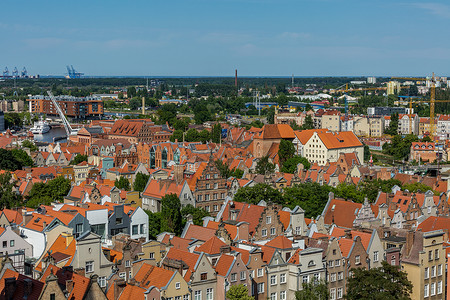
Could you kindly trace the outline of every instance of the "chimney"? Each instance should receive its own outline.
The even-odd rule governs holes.
[[[14,299],[14,295],[16,288],[16,278],[14,277],[10,277],[12,278],[6,278],[5,281],[5,286],[4,290],[5,290],[6,299]]]
[[[117,279],[113,282],[115,283],[114,288],[114,300],[118,300],[119,298],[119,297],[126,286],[126,284],[125,280],[121,279]]]
[[[32,280],[30,278],[26,278],[24,279],[23,280],[23,288],[24,298],[27,299],[29,298],[32,292]]]
[[[45,221],[43,221],[43,229],[45,229],[47,225]]]
[[[243,222],[236,225],[238,228],[238,235],[239,239],[244,240],[249,240],[249,225],[247,222]]]
[[[180,184],[184,178],[184,165],[177,164],[175,165],[174,166],[174,178],[177,184]]]
[[[345,238],[353,239],[352,238],[352,234],[350,229],[347,229],[343,232],[345,232]]]
[[[415,238],[415,231],[413,230],[409,230],[406,235],[406,245],[405,243],[406,251],[405,249],[407,257],[408,256],[412,248]]]
[[[66,280],[66,290],[68,294],[70,294],[74,287],[74,283],[73,280]]]
[[[228,245],[223,245],[225,246],[221,246],[220,249],[220,253],[230,253],[231,251],[231,247]]]

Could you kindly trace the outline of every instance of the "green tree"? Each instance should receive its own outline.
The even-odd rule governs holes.
[[[142,101],[137,97],[133,97],[129,102],[129,106],[131,110],[138,110],[138,108],[142,105]]]
[[[13,155],[14,151],[10,151],[1,148],[0,151],[0,170],[16,171],[17,170],[21,169],[24,165],[22,160],[19,161],[17,158],[21,159],[20,158],[22,152],[26,153],[22,150],[19,151],[23,151],[21,152],[15,153],[15,155]],[[25,160],[24,158],[25,164],[28,160],[25,158]]]
[[[358,190],[356,186],[353,184],[340,183],[336,188],[335,192],[335,196],[339,198],[342,198],[347,200],[351,200],[355,202],[362,203],[364,200],[365,194]]]
[[[11,152],[16,161],[22,166],[33,166],[33,164],[34,164],[32,159],[24,150],[20,149],[12,149]]]
[[[161,233],[161,212],[153,213],[151,211],[147,210],[145,210],[149,218],[148,226],[149,228],[148,230],[150,239],[156,240],[157,235]]]
[[[247,287],[242,284],[238,284],[240,285],[234,285],[230,287],[226,294],[227,299],[232,300],[253,300],[254,298],[250,296],[249,295],[249,291]]]
[[[115,186],[116,187],[122,190],[129,191],[130,191],[131,187],[129,180],[121,176],[118,180],[116,177],[115,184],[114,182]]]
[[[307,183],[294,185],[294,186],[284,189],[283,200],[283,205],[291,208],[292,209],[297,205],[301,207],[305,212],[305,217],[309,218],[316,217],[322,213],[323,209],[328,201],[329,193],[333,191],[334,193],[334,188],[330,186],[326,185],[321,185],[316,182],[309,182]]]
[[[390,135],[394,136],[398,134],[398,125],[399,117],[398,113],[393,113],[395,114],[391,115],[391,119],[389,125],[389,126],[385,131],[385,133]]]
[[[296,300],[325,300],[329,298],[329,294],[328,289],[326,282],[322,281],[319,283],[313,282],[307,283],[303,283],[302,285],[302,289],[301,291],[297,291],[295,295],[296,296]]]
[[[364,299],[371,300],[389,300],[393,299],[404,300],[411,299],[410,294],[412,291],[412,283],[408,280],[406,272],[400,270],[399,266],[393,266],[382,260],[382,267],[367,270],[362,268],[352,269],[353,275],[348,279],[347,293],[346,298],[350,300]]]
[[[288,159],[293,157],[295,153],[295,148],[292,142],[284,139],[281,139],[279,146],[278,154],[281,166],[287,159]]]
[[[30,149],[30,151],[37,151],[38,149],[36,145],[32,142],[29,140],[24,140],[22,143],[22,147],[25,147]]]
[[[213,143],[220,143],[221,139],[222,128],[220,124],[218,123],[213,126],[211,134],[211,139]]]
[[[132,98],[136,96],[137,95],[136,92],[136,88],[133,86],[131,86],[127,88],[127,96],[128,98]]]
[[[418,182],[414,182],[416,183],[412,183],[404,185],[403,184],[402,190],[407,190],[412,193],[425,192],[429,190],[433,191],[434,192],[431,187],[425,184]]]
[[[410,154],[410,150],[412,142],[417,142],[418,140],[417,136],[413,135],[414,134],[410,134],[403,138],[401,137],[402,136],[396,135],[392,138],[391,143],[385,143],[383,146],[383,153],[391,155],[395,158],[399,160],[406,160]]]
[[[161,200],[161,232],[169,232],[177,234],[175,235],[180,235],[182,230],[182,225],[181,204],[179,199],[176,194],[166,194]]]
[[[306,158],[299,156],[292,156],[294,157],[289,158],[284,162],[280,171],[283,172],[293,174],[297,171],[297,165],[301,163],[303,165],[305,169],[309,169],[310,168],[310,164],[308,160]]]
[[[268,156],[263,156],[265,157],[260,158],[256,166],[255,171],[257,174],[261,174],[263,175],[267,173],[273,173],[275,169],[275,165],[269,162],[269,160]]]
[[[303,131],[304,130],[314,129],[314,125],[313,120],[311,116],[312,115],[308,115],[305,117],[305,121],[302,127]]]
[[[173,125],[176,121],[177,111],[177,107],[175,104],[171,103],[172,104],[166,104],[162,105],[160,109],[156,112],[159,118],[159,123],[161,124],[165,124],[166,122],[170,125]]]
[[[136,174],[135,180],[133,186],[133,190],[136,191],[143,192],[149,180],[150,176],[142,173],[140,172]]]
[[[244,202],[252,204],[258,204],[262,200],[269,202],[277,203],[281,204],[284,202],[282,194],[277,190],[268,185],[261,183],[259,183],[254,186],[250,187],[243,187],[239,189],[234,196],[233,200],[239,202]]]
[[[173,127],[175,130],[179,130],[183,132],[187,130],[189,125],[189,120],[186,118],[181,118],[183,119],[178,119],[174,122]]]
[[[88,157],[86,156],[88,155],[85,155],[77,154],[74,159],[70,162],[70,165],[77,165],[82,162],[87,162]]]
[[[274,124],[275,109],[276,108],[272,106],[272,107],[269,108],[267,114],[267,122],[270,124]]]
[[[71,181],[61,176],[54,178],[46,183],[38,183],[34,184],[27,197],[26,206],[36,208],[41,204],[45,205],[49,205],[53,202],[63,202],[64,197],[67,195],[71,187]]]
[[[15,192],[15,187],[16,181],[12,180],[12,176],[10,172],[6,172],[2,174],[0,174],[0,210],[4,210],[2,209],[7,208],[9,209],[20,205],[22,200],[20,195]]]
[[[190,204],[189,204],[181,209],[181,214],[183,218],[184,221],[190,213],[191,216],[192,214],[194,224],[199,226],[203,226],[203,218],[211,215],[205,210],[201,208],[196,208]]]
[[[370,158],[371,154],[370,149],[368,145],[364,144],[364,161],[368,161]]]
[[[374,203],[376,199],[380,190],[385,193],[390,193],[392,189],[392,187],[396,185],[400,187],[401,189],[402,185],[402,182],[396,179],[381,180],[383,179],[376,179],[372,180],[366,180],[360,183],[359,188],[363,194],[367,196],[369,201]]]

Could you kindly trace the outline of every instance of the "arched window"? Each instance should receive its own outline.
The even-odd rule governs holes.
[[[155,168],[155,150],[153,146],[150,150],[150,168]]]
[[[165,147],[162,152],[162,168],[166,168],[167,166],[167,150]]]

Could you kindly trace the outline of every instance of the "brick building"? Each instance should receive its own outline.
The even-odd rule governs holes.
[[[62,111],[67,117],[77,119],[98,118],[102,116],[104,112],[102,99],[98,97],[84,97],[62,96],[57,96],[56,100]],[[39,95],[26,99],[29,103],[29,113],[44,114],[50,116],[58,116],[58,113],[52,102],[48,96]]]

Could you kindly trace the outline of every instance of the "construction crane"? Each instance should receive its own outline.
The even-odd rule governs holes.
[[[72,135],[76,135],[78,131],[73,129],[72,128],[70,124],[66,118],[60,107],[51,91],[47,91],[48,94],[61,119],[63,123],[67,136],[68,137]]]
[[[399,77],[392,77],[392,79],[410,80],[417,81],[430,81],[430,100],[428,101],[415,101],[415,103],[429,103],[430,105],[430,136],[433,141],[436,132],[435,111],[435,103],[438,102],[444,103],[445,102],[450,102],[450,100],[437,100],[435,99],[436,77],[433,71],[431,78],[421,78]],[[410,114],[412,114],[412,100],[410,97]],[[410,130],[412,129],[411,126],[411,117],[410,120]]]
[[[9,71],[7,66],[6,68],[5,66],[5,70],[3,72],[3,77],[6,78],[10,77]]]
[[[23,69],[21,73],[21,77],[23,78],[27,78],[28,76],[27,70],[24,66]]]
[[[73,65],[69,66],[68,64],[66,67],[68,72],[68,76],[67,76],[69,79],[80,78],[84,75],[84,73],[78,72],[74,69]]]
[[[14,78],[18,78],[19,77],[19,73],[17,67],[15,67],[12,73],[12,77]]]

